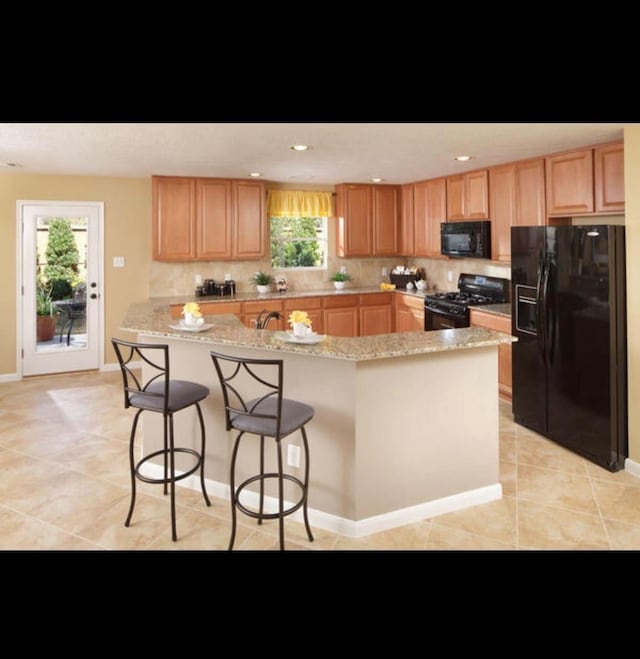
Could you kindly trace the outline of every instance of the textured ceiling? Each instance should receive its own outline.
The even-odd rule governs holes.
[[[253,171],[262,172],[264,180],[291,184],[328,185],[343,182],[368,182],[373,177],[381,177],[385,183],[398,184],[441,176],[587,145],[623,139],[623,123],[263,123],[0,123],[0,173],[30,173],[99,176],[147,177],[153,174],[245,178]],[[300,153],[290,150],[290,144],[303,143],[312,146],[309,151]],[[452,159],[459,154],[472,155],[473,159],[463,164]],[[7,162],[18,163],[15,167],[6,166]]]

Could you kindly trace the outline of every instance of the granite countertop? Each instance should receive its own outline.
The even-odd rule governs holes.
[[[286,353],[302,353],[316,357],[356,361],[363,361],[475,348],[510,343],[514,340],[510,335],[479,327],[473,327],[427,332],[409,332],[384,334],[353,338],[326,336],[317,344],[299,344],[286,341],[288,334],[282,331],[248,329],[235,315],[227,314],[205,316],[205,322],[212,326],[200,333],[170,328],[180,322],[171,318],[168,298],[155,298],[146,302],[131,305],[121,324],[121,330],[145,335],[164,337],[199,343],[261,349]],[[350,289],[349,292],[374,292],[370,289]],[[249,296],[241,299],[264,299],[257,296]],[[216,298],[223,301],[230,298]],[[335,294],[346,294],[342,291]]]

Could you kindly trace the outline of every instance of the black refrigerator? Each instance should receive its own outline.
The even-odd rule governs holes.
[[[610,471],[621,470],[628,454],[625,242],[624,227],[608,225],[546,227],[512,227],[511,234],[512,333],[518,340],[512,344],[513,414],[516,422],[549,438]]]

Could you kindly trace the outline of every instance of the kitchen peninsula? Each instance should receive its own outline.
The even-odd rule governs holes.
[[[308,425],[310,448],[309,517],[313,525],[353,537],[364,535],[499,498],[498,403],[498,346],[512,342],[512,336],[478,327],[428,332],[405,332],[353,338],[326,336],[317,344],[296,344],[285,341],[285,332],[249,329],[231,314],[205,316],[211,327],[199,333],[172,329],[171,301],[164,298],[130,306],[120,328],[136,334],[139,341],[170,344],[172,378],[193,380],[209,387],[211,394],[202,404],[207,431],[206,474],[210,494],[228,498],[228,467],[233,435],[225,431],[222,397],[209,353],[211,349],[239,356],[284,359],[284,394],[315,407],[315,417]],[[186,412],[175,416],[176,434],[183,446],[195,441],[195,418]],[[149,414],[144,421],[143,439],[146,449],[159,446],[162,421]],[[257,454],[249,450],[238,461],[240,471],[255,474]],[[295,433],[282,441],[298,444],[300,439]]]

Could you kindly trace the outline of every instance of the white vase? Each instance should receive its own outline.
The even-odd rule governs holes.
[[[292,327],[294,336],[305,336],[308,332],[308,327],[305,323],[299,322],[293,322]]]
[[[345,285],[345,282],[343,281],[334,281],[334,285],[335,289],[340,290],[344,289]]]
[[[190,313],[185,313],[183,321],[185,326],[195,327],[204,324],[204,319],[201,317],[197,317]]]
[[[260,294],[265,294],[269,293],[270,289],[270,285],[258,285],[260,284],[256,285],[257,291]]]

